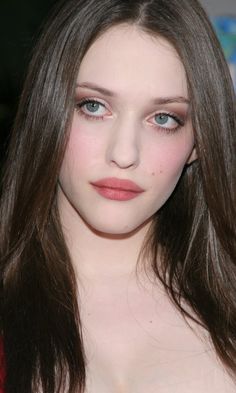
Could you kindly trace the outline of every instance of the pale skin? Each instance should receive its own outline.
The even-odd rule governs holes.
[[[58,194],[58,204],[66,240],[78,279],[78,288],[88,372],[87,393],[197,393],[233,392],[235,388],[211,349],[207,333],[194,325],[195,333],[189,327],[168,299],[160,284],[155,279],[149,280],[142,270],[137,281],[135,270],[138,256],[153,215],[171,195],[185,166],[197,159],[195,149],[185,71],[175,49],[164,39],[151,37],[134,26],[121,25],[114,28],[100,37],[89,49],[83,60],[78,74],[74,113],[70,137],[60,174]],[[141,195],[129,201],[110,200],[98,194],[90,184],[106,176],[132,180],[145,190]]]

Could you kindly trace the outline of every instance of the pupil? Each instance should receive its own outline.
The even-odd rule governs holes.
[[[91,112],[96,112],[98,110],[99,106],[99,104],[97,103],[88,103],[87,105],[87,109]]]
[[[166,115],[156,115],[155,118],[156,122],[162,125],[167,123],[168,119],[168,116]]]

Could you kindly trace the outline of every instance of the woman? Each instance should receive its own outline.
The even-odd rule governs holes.
[[[206,15],[196,0],[122,0],[67,0],[54,14],[45,28],[30,66],[13,132],[3,181],[1,206],[2,330],[6,367],[5,392],[13,392],[136,392],[235,392],[236,357],[235,218],[235,97],[226,63]]]

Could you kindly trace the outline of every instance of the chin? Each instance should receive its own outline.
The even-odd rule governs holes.
[[[109,238],[110,237],[114,238],[115,237],[120,238],[129,237],[133,235],[141,230],[149,224],[151,220],[151,218],[147,219],[144,223],[143,221],[139,222],[133,222],[129,224],[127,224],[127,219],[123,222],[114,219],[107,222],[104,222],[104,217],[103,220],[95,222],[96,221],[84,220],[84,221],[87,227],[92,231],[100,236]]]

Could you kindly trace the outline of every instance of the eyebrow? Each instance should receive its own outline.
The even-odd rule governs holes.
[[[115,97],[118,95],[112,91],[100,86],[90,82],[84,82],[82,83],[78,83],[76,84],[76,88],[86,88],[91,90],[96,91],[106,96],[111,97]],[[159,105],[164,104],[177,103],[181,103],[190,104],[190,100],[182,96],[172,96],[170,97],[161,97],[155,98],[152,100],[154,104]]]

